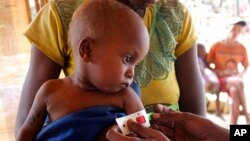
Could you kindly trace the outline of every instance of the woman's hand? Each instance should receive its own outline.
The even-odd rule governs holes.
[[[121,133],[118,128],[120,128],[116,125],[112,126],[108,131],[106,135],[106,138],[111,141],[147,141],[170,141],[164,134],[157,130],[151,129],[153,128],[143,126],[131,120],[129,120],[127,124],[130,130],[131,131],[135,133],[129,136],[126,136]]]
[[[155,110],[162,113],[157,113],[153,115],[153,121],[152,127],[157,130],[159,130],[167,136],[172,140],[177,141],[184,141],[182,140],[189,141],[225,141],[229,140],[229,131],[215,124],[209,120],[203,117],[189,113],[176,111],[172,110],[165,106],[161,105],[157,105]]]
[[[134,133],[134,137],[129,136],[125,136],[121,134],[119,130],[117,124],[109,129],[106,135],[107,139],[111,141],[118,141],[116,140],[123,141],[170,141],[170,139],[176,141],[184,141],[182,140],[189,141],[225,141],[229,140],[229,130],[228,130],[217,125],[205,118],[189,113],[181,112],[172,110],[165,106],[161,105],[157,105],[155,110],[160,113],[153,114],[153,119],[151,125],[152,128],[143,126],[131,120],[129,120],[127,124],[130,130]]]

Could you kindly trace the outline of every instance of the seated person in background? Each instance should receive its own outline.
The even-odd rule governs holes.
[[[240,106],[242,106],[242,109],[244,114],[246,118],[246,123],[250,124],[250,118],[248,114],[245,97],[244,88],[243,76],[247,70],[249,64],[248,59],[247,52],[245,46],[238,41],[238,38],[246,26],[246,22],[244,21],[240,21],[232,25],[227,37],[223,40],[219,41],[212,45],[212,46],[207,56],[207,60],[209,63],[214,63],[215,65],[214,71],[215,71],[219,79],[220,83],[220,91],[222,91],[227,92],[232,99],[231,116],[231,124],[237,124],[238,119],[240,112]],[[240,72],[237,67],[238,64],[242,64],[244,68],[244,70]]]
[[[141,18],[130,8],[114,0],[91,0],[78,8],[74,14],[70,26],[68,39],[74,55],[75,67],[74,73],[66,78],[50,80],[43,84],[36,95],[35,99],[30,112],[18,135],[17,140],[29,141],[34,139],[39,140],[80,140],[91,141],[99,139],[101,135],[106,135],[100,133],[115,123],[115,118],[123,116],[126,114],[130,114],[145,109],[139,98],[130,86],[133,80],[135,66],[143,60],[147,53],[149,48],[149,38],[147,30]],[[45,119],[48,113],[49,123],[42,128]]]
[[[221,88],[220,88],[222,92],[226,92],[228,93],[230,97],[232,97],[229,90],[233,87],[235,86],[234,81],[241,81],[238,75],[239,74],[238,67],[238,66],[235,60],[231,59],[226,62],[226,69],[223,71],[217,71],[218,74],[224,77],[219,77],[220,85],[221,83]],[[233,103],[235,103],[235,106],[231,108],[233,109],[232,113],[238,113],[239,111],[239,106],[242,106],[243,110],[243,114],[244,114],[246,118],[246,121],[249,125],[250,121],[250,118],[247,111],[245,96],[244,91],[244,87],[243,89],[240,82],[239,85],[236,85],[237,89],[238,88],[243,90],[238,92],[240,93],[234,97],[233,98]],[[237,118],[239,117],[234,117]],[[234,124],[236,124],[235,122]],[[237,80],[238,79],[240,80]],[[231,81],[233,82],[230,82]],[[229,84],[226,84],[227,83]]]
[[[208,64],[206,60],[206,58],[207,54],[206,49],[204,45],[200,43],[198,43],[197,46],[198,54],[198,58],[200,70],[202,75],[203,81],[205,88],[206,92],[212,93],[216,93],[215,94],[219,93],[219,81],[217,75],[214,73],[212,69]]]
[[[206,49],[204,45],[200,43],[197,44],[198,61],[203,82],[205,89],[205,91],[212,94],[216,94],[215,107],[215,115],[219,117],[223,120],[225,120],[222,116],[221,114],[220,105],[219,92],[220,94],[220,83],[216,74],[213,70],[209,65],[206,60],[207,54]]]

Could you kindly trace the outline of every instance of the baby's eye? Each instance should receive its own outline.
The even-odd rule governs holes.
[[[123,62],[126,64],[130,63],[132,60],[132,55],[127,55],[123,57]]]

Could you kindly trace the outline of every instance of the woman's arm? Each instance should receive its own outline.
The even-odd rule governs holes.
[[[175,64],[176,70],[176,75],[180,89],[180,97],[179,102],[180,110],[186,112],[190,112],[198,115],[205,116],[206,114],[205,97],[204,88],[199,70],[197,55],[197,50],[195,46],[194,46],[177,58],[177,60]]]
[[[42,127],[44,123],[45,119],[47,115],[46,105],[47,101],[46,95],[49,93],[45,91],[46,86],[44,85],[43,85],[36,95],[30,111],[27,118],[18,131],[16,140],[19,141],[33,141],[38,133]]]
[[[38,90],[43,83],[49,79],[58,78],[61,70],[61,66],[53,61],[44,54],[33,44],[32,46],[30,64],[28,72],[22,89],[21,96],[18,109],[16,121],[15,134],[15,136],[26,119],[29,112],[35,96]]]

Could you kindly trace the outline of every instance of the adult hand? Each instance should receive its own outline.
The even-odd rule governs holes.
[[[189,113],[180,112],[171,110],[165,106],[159,105],[157,105],[156,110],[157,110],[164,113],[159,114],[159,113],[153,115],[153,122],[156,123],[152,125],[153,128],[161,131],[172,140],[172,139],[176,141],[184,141],[182,140],[189,141],[219,141],[223,140],[224,141],[229,140],[229,131],[215,124],[209,120],[205,118]]]
[[[162,105],[156,105],[156,111],[160,113],[153,114],[152,128],[142,126],[131,120],[128,121],[128,128],[138,137],[130,137],[122,135],[119,131],[117,126],[114,126],[109,129],[106,136],[108,140],[113,141],[119,140],[120,141],[154,141],[152,140],[159,141],[170,141],[170,139],[176,141],[220,141],[222,140],[225,141],[229,140],[229,131],[215,124],[209,120],[205,118],[189,113],[180,112],[171,110],[167,107]]]
[[[143,126],[131,120],[129,120],[127,124],[129,128],[131,131],[137,133],[130,136],[124,136],[119,130],[117,125],[112,126],[108,131],[106,135],[106,138],[110,141],[118,141],[116,140],[123,141],[170,141],[164,134],[157,130],[151,129],[153,128]]]
[[[34,100],[34,98],[38,90],[45,81],[52,79],[56,79],[59,77],[61,70],[62,67],[47,56],[40,50],[39,51],[39,47],[34,44],[32,44],[31,56],[28,73],[27,74],[23,86],[22,90],[16,118],[15,134],[16,136],[27,117],[31,107]]]

